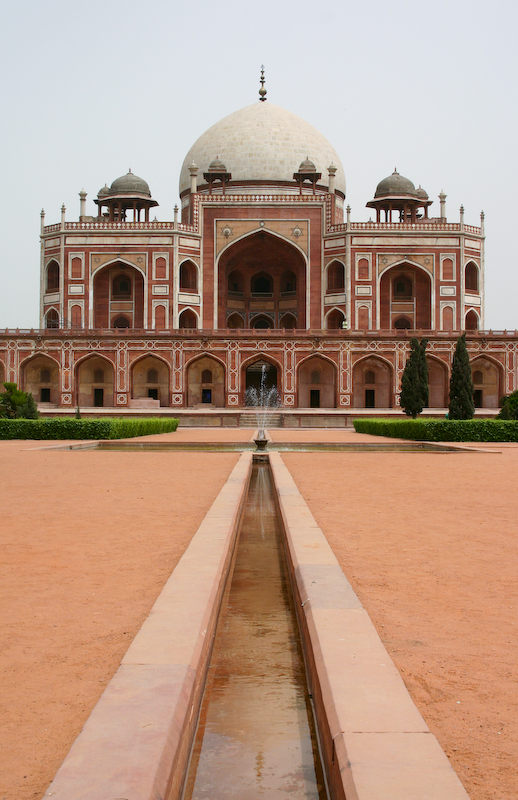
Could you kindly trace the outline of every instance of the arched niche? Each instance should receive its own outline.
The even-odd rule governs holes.
[[[428,272],[408,263],[403,263],[386,270],[382,275],[380,281],[380,324],[382,330],[393,330],[397,320],[404,318],[410,322],[410,328],[429,330],[431,326],[431,277]]]
[[[37,403],[50,403],[58,406],[60,399],[60,386],[59,365],[52,359],[43,355],[38,355],[22,364],[21,386],[24,391],[32,394]]]
[[[327,314],[325,322],[326,322],[326,330],[332,330],[343,329],[346,319],[345,315],[343,311],[339,309],[333,309]]]
[[[119,315],[112,320],[112,328],[117,329],[127,329],[131,327],[129,318],[124,315]]]
[[[105,358],[98,356],[89,356],[77,364],[76,372],[77,402],[82,407],[114,407],[114,371],[113,364]]]
[[[454,310],[452,306],[447,306],[442,309],[442,330],[449,332],[451,332],[455,330]]]
[[[143,277],[139,270],[122,262],[118,261],[97,271],[94,276],[93,285],[93,306],[94,328],[103,328],[126,327],[139,329],[144,327],[144,282]],[[118,320],[125,318],[129,325],[113,324]]]
[[[50,308],[47,312],[44,320],[46,329],[59,329],[60,325],[59,314],[55,308]]]
[[[479,319],[478,315],[473,309],[467,312],[465,319],[465,330],[469,331],[474,330],[479,330]]]
[[[335,408],[337,391],[337,371],[335,366],[326,359],[315,356],[303,361],[298,370],[298,407],[303,408]]]
[[[251,400],[255,394],[260,395],[262,385],[266,394],[272,401],[280,399],[281,395],[281,389],[280,382],[281,370],[279,365],[263,357],[259,357],[245,363],[242,368],[242,383],[245,387],[244,402],[250,405],[252,404]]]
[[[333,261],[327,268],[327,280],[326,289],[327,293],[341,293],[345,291],[345,269],[343,264],[338,261]]]
[[[258,330],[272,329],[274,326],[273,320],[270,316],[263,314],[258,314],[251,318],[250,325],[251,329]]]
[[[375,356],[370,356],[356,363],[353,369],[353,407],[358,408],[389,408],[393,406],[392,395],[393,375],[392,368],[389,363]]]
[[[235,312],[230,314],[227,320],[227,328],[232,329],[244,329],[245,325],[243,317],[239,314]]]
[[[179,291],[196,293],[198,290],[198,271],[196,266],[192,261],[188,260],[181,263],[179,273]]]
[[[474,393],[475,407],[482,408],[499,408],[499,398],[504,394],[503,370],[502,366],[491,360],[485,357],[477,357],[471,363],[472,376],[474,387]]]
[[[59,264],[55,260],[51,260],[48,264],[46,268],[46,272],[45,289],[47,293],[59,291],[60,287],[60,271]]]
[[[306,328],[306,262],[304,256],[296,246],[274,234],[262,230],[246,236],[225,248],[217,264],[218,276],[218,327],[225,328],[228,317],[235,312],[242,315],[247,329],[252,328],[252,318],[259,314],[268,314],[272,319],[272,327],[279,329],[281,316],[288,311],[297,317],[299,328]]]
[[[198,328],[198,319],[194,311],[190,309],[184,309],[181,313],[179,317],[179,329],[186,329],[190,330]]]
[[[411,329],[412,325],[410,319],[404,316],[400,316],[393,320],[393,326],[395,330],[407,330]]]
[[[465,269],[465,291],[473,293],[479,293],[479,270],[476,264],[472,260],[466,264]]]
[[[136,361],[131,367],[131,395],[132,399],[137,399],[148,398],[152,400],[159,400],[161,407],[170,406],[170,400],[169,386],[170,382],[170,373],[169,366],[162,360],[150,355]]]
[[[281,329],[289,330],[293,330],[297,328],[297,321],[295,316],[291,313],[283,314],[280,320],[280,325]]]
[[[221,362],[209,356],[204,356],[191,362],[187,367],[187,405],[191,407],[200,405],[220,407],[225,407],[225,368]],[[210,372],[211,381],[203,380],[208,377]]]
[[[428,408],[444,408],[448,406],[449,382],[448,368],[446,364],[438,359],[427,356],[429,397]]]

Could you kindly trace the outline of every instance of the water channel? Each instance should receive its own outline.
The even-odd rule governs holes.
[[[230,581],[216,634],[215,643],[183,800],[228,800],[232,798],[284,800],[326,800],[327,796],[320,764],[297,624],[291,601],[291,593],[268,463],[254,464]]]

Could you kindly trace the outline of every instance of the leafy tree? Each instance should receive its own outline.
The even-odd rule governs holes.
[[[458,338],[453,359],[450,383],[449,410],[448,415],[449,419],[471,419],[474,415],[474,389],[471,370],[464,332],[464,334]]]
[[[420,341],[416,338],[412,338],[410,344],[410,354],[406,362],[402,378],[400,397],[400,405],[407,415],[416,418],[428,404],[428,368],[425,354],[427,343],[426,338]]]
[[[518,390],[500,399],[501,412],[497,415],[499,419],[503,419],[518,420]]]
[[[6,391],[0,394],[0,418],[17,419],[15,418],[36,419],[40,416],[35,402],[31,393],[28,394],[18,389],[16,383],[4,382],[3,385]]]

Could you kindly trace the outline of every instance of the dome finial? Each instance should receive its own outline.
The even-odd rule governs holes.
[[[261,76],[260,78],[261,88],[259,89],[260,101],[264,102],[266,99],[267,90],[264,87],[265,80],[264,75],[264,65],[261,65]]]

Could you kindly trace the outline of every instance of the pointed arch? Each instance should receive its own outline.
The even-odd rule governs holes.
[[[232,312],[227,319],[227,329],[244,329],[245,325],[244,320],[242,315],[236,312]]]
[[[322,354],[306,356],[297,366],[297,380],[298,408],[335,408],[337,404],[337,365],[330,359]]]
[[[76,362],[75,369],[77,393],[77,404],[83,407],[114,407],[114,392],[115,370],[113,362],[105,354],[91,353],[81,358]]]
[[[355,362],[352,375],[353,383],[353,404],[355,408],[393,408],[393,365],[386,359],[381,356],[370,354],[359,359]]]
[[[431,330],[434,322],[432,301],[433,295],[432,291],[433,275],[421,265],[408,258],[403,258],[385,268],[380,274],[378,280],[379,314],[380,328],[384,330],[394,330],[396,319],[405,318],[409,320],[411,329]]]
[[[484,408],[491,408],[495,409],[499,407],[499,400],[505,392],[504,370],[502,364],[498,361],[485,353],[482,355],[476,355],[470,362],[474,387],[474,393],[475,407]],[[475,373],[482,373],[482,380],[480,380],[480,375],[475,376]]]
[[[334,330],[343,329],[346,319],[344,311],[337,307],[333,307],[335,308],[330,309],[325,316],[325,328],[328,330]]]
[[[143,404],[146,398],[150,400],[159,401],[161,407],[170,406],[170,366],[168,362],[157,355],[149,353],[138,357],[131,362],[130,367],[131,398]]]
[[[55,259],[51,259],[47,264],[45,272],[45,289],[46,293],[51,293],[59,291],[60,287],[60,267],[58,263]]]
[[[431,354],[427,354],[426,359],[428,367],[428,381],[429,395],[428,408],[446,408],[448,405],[449,389],[449,374],[448,365],[441,359]]]
[[[327,293],[341,293],[345,291],[345,266],[342,261],[335,259],[326,266],[326,279],[325,284]]]
[[[197,264],[191,259],[185,259],[179,263],[179,289],[181,292],[194,293],[198,293],[199,279],[199,269]]]
[[[179,316],[179,329],[194,330],[198,329],[199,325],[198,326],[199,321],[198,316],[195,310],[190,307],[187,307],[182,310]]]
[[[465,327],[464,325],[466,331],[479,330],[480,326],[480,318],[478,312],[474,309],[470,309],[465,316]]]
[[[212,355],[202,354],[194,357],[187,363],[185,377],[187,389],[187,405],[191,407],[200,405],[221,407],[225,407],[225,385],[226,367],[224,362]],[[209,372],[211,381],[203,380],[209,377]]]
[[[118,317],[125,317],[129,323],[128,328],[139,329],[144,328],[145,312],[145,298],[147,294],[145,278],[145,271],[121,257],[117,257],[102,265],[93,271],[92,282],[92,303],[93,325],[97,329],[118,327],[113,324]]]
[[[465,267],[465,288],[466,292],[479,293],[479,267],[474,261],[470,260],[467,263]]]
[[[21,389],[26,392],[31,392],[37,403],[51,403],[58,406],[60,399],[60,364],[56,359],[46,354],[37,354],[29,357],[21,362],[19,369]]]
[[[45,329],[60,329],[60,323],[59,314],[56,308],[52,307],[45,312],[44,323]]]

